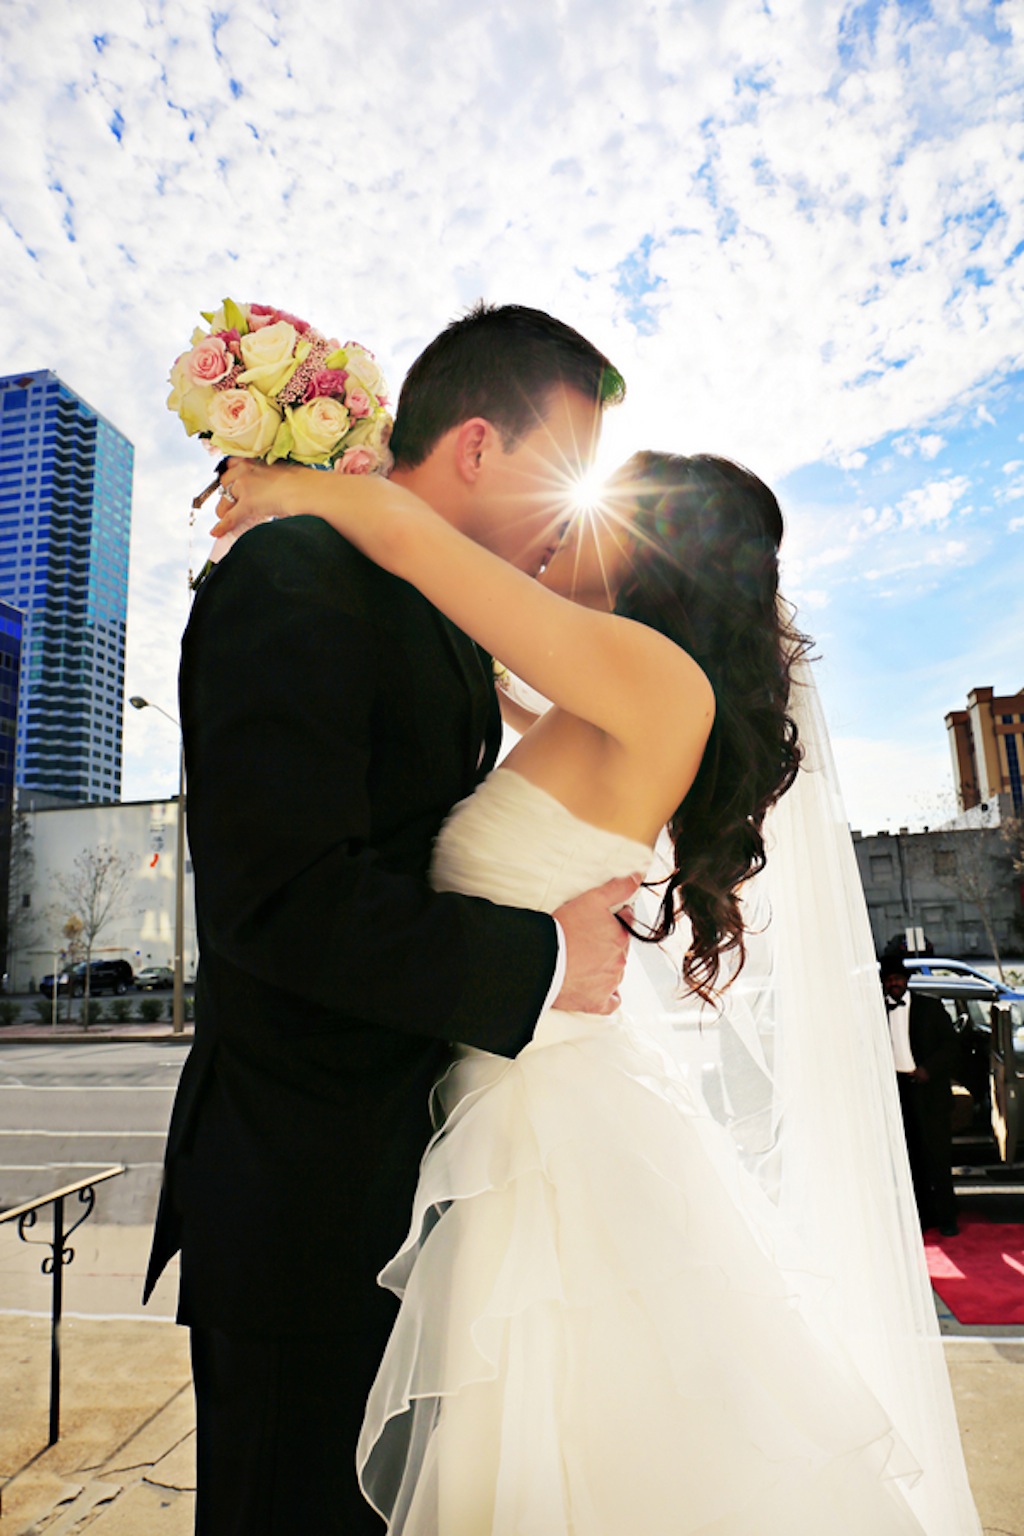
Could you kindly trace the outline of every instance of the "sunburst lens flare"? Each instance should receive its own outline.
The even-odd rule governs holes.
[[[596,471],[588,471],[575,480],[570,491],[570,503],[572,512],[577,515],[592,515],[603,503],[606,483],[604,477]]]

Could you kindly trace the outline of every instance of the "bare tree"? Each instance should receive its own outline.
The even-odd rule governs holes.
[[[62,967],[68,970],[68,986],[66,1016],[68,1023],[72,1020],[74,990],[72,980],[75,966],[80,962],[84,954],[83,927],[81,919],[75,914],[71,914],[64,921],[61,928],[61,937],[63,941],[61,956]],[[56,995],[59,972],[53,978],[55,995]],[[56,1005],[54,1005],[54,1020],[56,1017]]]
[[[68,915],[77,918],[81,925],[81,943],[85,964],[82,1019],[88,1020],[90,995],[90,961],[96,940],[113,919],[121,913],[125,904],[126,887],[132,867],[130,862],[106,844],[82,850],[76,857],[70,872],[57,878],[56,883]],[[69,977],[69,994],[73,990]]]
[[[1003,819],[1001,826],[1001,835],[1009,850],[1012,866],[1015,873],[1024,875],[1024,815],[1015,815]]]
[[[1000,979],[1005,979],[995,928],[995,909],[1000,899],[1006,895],[1009,882],[1011,859],[999,848],[1000,835],[985,828],[951,832],[945,851],[948,856],[946,871],[937,877],[977,911],[990,946]]]

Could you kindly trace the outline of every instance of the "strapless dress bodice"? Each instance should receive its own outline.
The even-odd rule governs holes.
[[[454,809],[437,837],[430,878],[434,888],[483,897],[502,904],[551,912],[570,899],[612,878],[647,871],[654,855],[646,844],[579,819],[553,796],[513,770],[501,767]]]

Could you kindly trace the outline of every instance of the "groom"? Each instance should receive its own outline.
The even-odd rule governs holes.
[[[429,1137],[428,1096],[457,1042],[512,1057],[527,1044],[545,1004],[607,1012],[624,963],[626,936],[610,911],[632,895],[633,881],[614,881],[547,916],[428,888],[430,846],[446,814],[492,767],[501,733],[489,658],[406,584],[372,565],[319,519],[295,518],[251,529],[200,588],[183,641],[180,686],[201,963],[196,995],[196,1035],[174,1106],[146,1296],[174,1252],[181,1249],[180,1321],[190,1326],[197,1402],[198,1536],[370,1536],[383,1528],[358,1491],[353,1456],[364,1403],[396,1311],[374,1277],[405,1236],[420,1158]],[[394,434],[395,475],[464,532],[525,570],[536,571],[555,542],[567,478],[587,468],[605,402],[622,397],[622,380],[604,357],[577,333],[538,310],[480,307],[440,335],[414,364],[403,387]]]

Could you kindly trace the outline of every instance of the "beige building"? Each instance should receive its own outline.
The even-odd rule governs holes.
[[[1001,805],[1019,815],[1024,809],[1024,689],[1013,695],[996,697],[991,687],[975,688],[968,696],[966,709],[953,711],[945,716],[951,751],[954,782],[956,786],[959,808],[963,813],[985,805]]]

